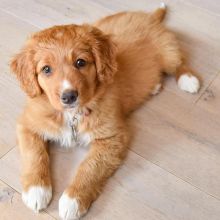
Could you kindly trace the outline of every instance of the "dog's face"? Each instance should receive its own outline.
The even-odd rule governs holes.
[[[21,86],[28,95],[33,98],[42,94],[46,94],[50,102],[54,108],[61,111],[67,108],[73,108],[77,106],[83,106],[93,98],[99,86],[103,86],[111,82],[115,73],[117,68],[115,58],[115,47],[110,38],[94,27],[87,25],[78,26],[76,25],[68,25],[64,26],[56,26],[34,34],[19,54],[15,56],[11,63],[11,69],[17,76],[21,83]]]

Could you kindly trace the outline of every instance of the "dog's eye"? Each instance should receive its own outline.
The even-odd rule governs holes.
[[[42,72],[46,75],[50,75],[52,72],[52,70],[50,66],[47,65],[42,68]]]
[[[80,68],[86,66],[86,61],[83,59],[77,59],[75,65],[75,67],[79,69]]]

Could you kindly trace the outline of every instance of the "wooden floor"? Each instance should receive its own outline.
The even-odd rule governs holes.
[[[203,76],[203,85],[201,91],[196,95],[186,94],[178,89],[174,79],[167,79],[162,93],[145,104],[130,120],[135,134],[128,156],[124,164],[110,180],[105,188],[103,193],[91,208],[84,220],[199,220],[220,220],[220,214],[220,58],[220,0],[167,0],[169,11],[166,22],[169,27],[177,32],[182,44],[190,57],[190,63]],[[86,153],[86,149],[74,149],[69,152],[56,146],[51,146],[51,156],[54,190],[54,195],[51,205],[43,212],[37,215],[25,207],[21,201],[21,186],[19,180],[19,153],[16,146],[15,129],[15,120],[21,110],[25,99],[15,79],[10,73],[8,65],[11,55],[18,51],[29,33],[56,24],[90,22],[105,15],[122,10],[133,10],[140,9],[148,11],[156,8],[159,4],[159,0],[113,0],[109,1],[99,0],[64,0],[0,0],[0,7],[0,163],[0,220],[58,219],[57,205],[59,197],[70,179],[73,172]]]

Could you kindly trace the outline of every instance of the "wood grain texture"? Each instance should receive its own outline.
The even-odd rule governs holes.
[[[181,99],[175,94],[166,92],[160,94],[157,98],[152,100],[145,106],[133,115],[132,126],[136,130],[133,144],[131,148],[133,151],[184,180],[214,196],[220,198],[219,178],[220,156],[219,146],[220,142],[219,135],[219,122],[214,115],[196,105],[192,106],[188,102]]]
[[[8,64],[12,56],[21,46],[28,34],[36,29],[31,26],[26,24],[20,20],[5,13],[0,10],[0,24],[1,28],[0,41],[0,92],[0,129],[0,157],[10,150],[16,144],[16,140],[15,129],[16,119],[18,115],[21,111],[24,103],[24,95],[20,88],[16,79],[10,72]]]
[[[202,0],[167,0],[169,11],[165,22],[169,28],[175,31],[189,57],[189,64],[201,74],[203,79],[203,86],[199,94],[193,95],[182,92],[178,89],[174,79],[170,78],[165,79],[164,91],[147,103],[130,118],[130,124],[133,129],[133,139],[128,157],[121,168],[108,183],[99,199],[92,206],[89,213],[82,219],[95,220],[131,220],[135,219],[146,220],[218,220],[220,215],[220,138],[219,134],[220,126],[219,112],[220,104],[219,96],[220,70],[220,28],[219,24],[220,4],[217,0],[208,1]],[[57,205],[60,195],[67,185],[80,162],[88,151],[78,148],[67,151],[53,145],[50,149],[53,184],[54,193],[52,203],[43,214],[37,215],[28,210],[23,204],[20,197],[21,188],[19,180],[19,153],[16,147],[15,128],[16,119],[24,103],[24,95],[15,79],[10,73],[8,65],[11,55],[18,51],[29,34],[40,29],[57,24],[92,22],[101,17],[112,13],[124,10],[153,10],[159,5],[160,1],[141,0],[133,1],[129,0],[125,1],[116,0],[110,1],[97,0],[93,1],[62,0],[0,0],[0,7],[0,111],[0,192],[4,194],[3,198],[0,194],[0,219],[58,219]],[[9,201],[13,193],[13,204]]]

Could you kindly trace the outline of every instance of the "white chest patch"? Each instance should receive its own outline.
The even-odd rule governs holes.
[[[72,128],[68,126],[64,126],[66,127],[62,128],[62,130],[60,134],[59,133],[59,138],[58,142],[59,142],[61,146],[68,147],[70,147],[76,145],[76,143],[74,141],[73,137]]]
[[[87,132],[80,132],[79,133],[78,128],[80,124],[80,116],[77,117],[77,122],[74,127],[73,124],[73,116],[69,113],[65,113],[64,116],[64,123],[59,132],[55,134],[53,134],[48,132],[44,132],[43,136],[44,140],[48,140],[58,142],[62,147],[71,148],[69,147],[80,146],[85,147],[89,145],[92,140],[91,136],[92,135]]]

